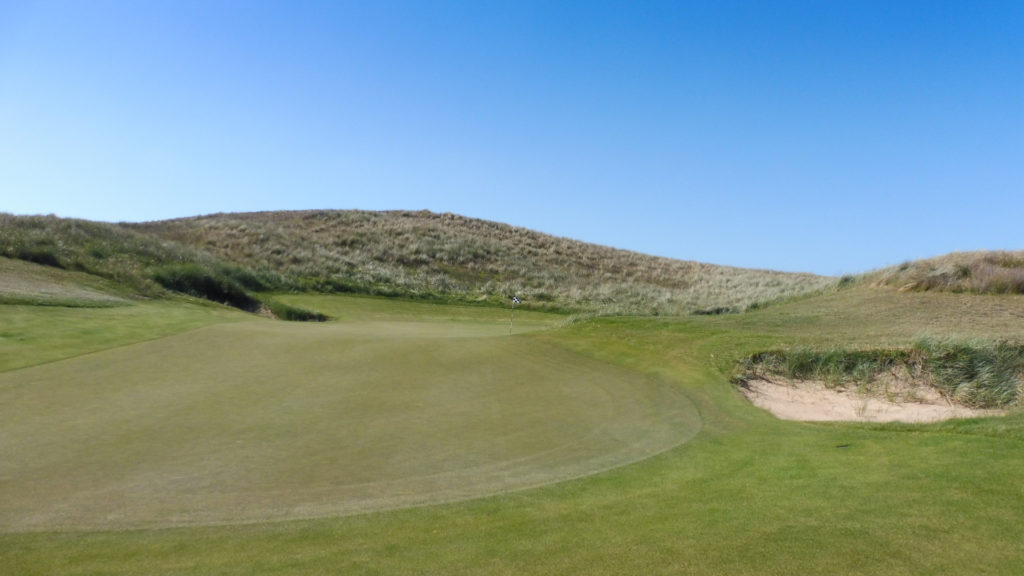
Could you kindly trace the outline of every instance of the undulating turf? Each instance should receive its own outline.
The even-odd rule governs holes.
[[[464,328],[474,324],[482,326],[486,334],[495,335],[512,333],[517,334],[558,326],[566,323],[570,316],[515,308],[510,301],[507,307],[499,307],[492,305],[466,305],[458,304],[440,305],[414,300],[352,295],[341,296],[313,294],[278,294],[271,297],[287,304],[321,312],[342,322],[361,321],[412,321],[418,323],[457,323]]]
[[[0,435],[5,439],[0,466],[5,497],[0,503],[0,530],[84,529],[250,522],[325,516],[468,498],[573,478],[645,458],[690,439],[701,424],[693,406],[677,389],[632,370],[602,363],[528,337],[508,336],[505,322],[413,322],[394,320],[300,324],[266,321],[225,324],[0,375]]]
[[[22,305],[0,305],[0,371],[35,365],[174,334],[212,324],[249,320],[251,316],[229,308],[202,302],[155,300],[110,307],[77,307]]]
[[[12,259],[0,256],[0,304],[21,304],[78,307],[105,307],[123,305],[130,303],[123,297],[126,290],[114,283],[85,273],[69,271],[28,261]]]
[[[702,427],[692,440],[632,464],[561,482],[469,500],[356,515],[291,521],[159,529],[10,532],[0,534],[1,572],[16,574],[705,574],[1018,574],[1024,563],[1024,433],[1024,415],[927,425],[805,424],[781,421],[749,405],[726,379],[736,360],[757,350],[801,344],[904,345],[920,334],[1021,338],[1022,299],[948,294],[906,294],[857,288],[735,316],[668,318],[606,318],[506,337],[480,335],[467,341],[495,339],[539,353],[629,376],[620,381],[628,388],[665,384],[688,399],[700,415]],[[459,330],[459,322],[412,323],[408,318],[388,319],[385,300],[373,317],[351,322],[386,342],[424,337],[416,331]],[[205,335],[265,330],[263,322],[208,328],[168,339],[183,346]],[[218,409],[191,406],[231,423],[231,406],[222,403]],[[215,468],[220,460],[245,461],[226,447],[206,462]],[[260,361],[250,368],[253,379],[276,367]],[[187,493],[203,499],[215,486],[199,485]],[[67,450],[53,444],[75,440],[58,434],[46,444],[52,450]],[[156,485],[174,481],[160,469],[150,479]],[[167,451],[182,450],[195,443],[171,440]],[[0,493],[9,494],[10,473],[0,476]],[[274,419],[241,423],[271,429]],[[310,327],[345,331],[345,322]],[[469,347],[463,359],[476,358],[484,349]],[[422,308],[424,316],[444,315],[442,310]],[[84,471],[91,464],[86,456],[75,458]],[[58,363],[6,375],[60,367]],[[465,368],[453,349],[455,371]],[[306,386],[299,368],[287,368]],[[131,396],[122,396],[125,410],[134,404]],[[152,396],[154,392],[140,385],[136,393]],[[98,386],[126,386],[98,379]],[[416,416],[403,405],[402,419]],[[299,403],[307,413],[319,406]],[[412,334],[391,331],[405,325]],[[182,375],[197,369],[179,365]],[[203,424],[217,430],[229,424]]]

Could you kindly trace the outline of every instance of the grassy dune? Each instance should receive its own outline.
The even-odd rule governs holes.
[[[932,258],[909,262],[869,273],[863,276],[868,281],[907,290],[925,291],[929,290],[991,294],[1024,294],[1024,251],[981,251],[977,252],[958,252]]]
[[[584,384],[574,401],[589,402],[601,394],[620,394],[659,382],[685,397],[699,411],[702,426],[693,440],[638,462],[575,479],[463,501],[350,516],[234,525],[154,529],[11,532],[0,533],[0,551],[11,574],[319,574],[323,573],[514,574],[1016,574],[1024,563],[1024,486],[1018,481],[1023,472],[1024,415],[920,425],[805,424],[781,421],[749,405],[727,380],[727,374],[743,356],[768,348],[837,343],[907,346],[922,331],[1023,339],[1024,298],[924,292],[910,293],[861,286],[739,315],[674,318],[600,318],[511,337],[478,337],[473,348],[448,348],[452,364],[438,364],[446,374],[478,370],[505,355],[497,349],[485,353],[488,339],[515,346],[521,356],[554,354],[549,365],[591,366],[588,379],[617,374],[596,397]],[[209,420],[196,417],[188,438],[168,438],[161,457],[114,436],[96,436],[135,458],[118,464],[123,499],[150,497],[155,507],[176,481],[185,500],[223,497],[214,482],[181,489],[188,479],[166,473],[154,460],[170,465],[190,457],[193,445],[208,456],[183,469],[216,478],[222,462],[265,471],[262,479],[219,477],[225,484],[249,482],[256,502],[269,482],[302,492],[302,486],[338,487],[317,463],[335,458],[333,448],[316,455],[311,432],[290,428],[288,406],[313,415],[330,403],[310,401],[303,388],[331,398],[331,387],[308,380],[299,364],[286,368],[258,362],[237,368],[255,380],[265,371],[288,371],[290,386],[266,395],[263,409],[254,393],[240,395],[255,421],[240,421],[229,404],[211,404]],[[433,331],[485,330],[471,319],[475,309],[400,303],[389,318],[389,300],[340,298],[333,307],[340,318],[348,310],[363,339],[399,340],[394,325],[417,325],[402,345],[412,345]],[[164,434],[191,418],[189,410],[170,410],[179,397],[234,399],[223,384],[189,394],[174,394],[142,411],[135,402],[111,403],[131,391],[151,398],[158,393],[147,386],[134,386],[120,378],[98,378],[93,384],[120,393],[104,396],[117,411],[165,414],[164,419],[145,423],[154,435]],[[171,340],[186,348],[200,335],[262,333],[278,349],[281,335],[264,326],[288,326],[288,330],[344,330],[344,319],[334,324],[294,326],[264,322],[217,326]],[[233,439],[274,429],[258,451],[202,440],[210,432],[234,428]],[[289,466],[263,457],[288,454],[275,438],[283,437],[308,463],[309,478],[289,479]],[[561,393],[532,388],[529,395],[502,398],[529,405],[533,393],[547,398],[531,410],[573,409]],[[495,395],[486,393],[458,401],[471,410],[455,419],[471,427]],[[5,373],[4,394],[32,392],[16,374],[59,369],[61,363]],[[399,404],[391,427],[415,426],[416,410]],[[415,364],[416,351],[403,348],[403,354],[383,356],[378,369],[390,370],[389,362]],[[74,438],[54,433],[45,445],[65,454]],[[89,457],[67,455],[78,467],[65,470],[70,485],[76,471],[90,471]],[[308,345],[317,356],[328,355],[313,342],[294,342],[288,351],[301,356]],[[186,373],[228,370],[208,362],[192,367],[175,364]],[[534,432],[516,416],[505,431]],[[37,398],[86,393],[54,390]],[[12,474],[1,477],[6,495],[11,493]],[[91,426],[88,421],[65,418],[69,426]],[[625,438],[616,432],[605,439],[612,445]],[[357,346],[326,346],[355,354]],[[125,479],[148,469],[133,485]],[[427,322],[416,324],[417,305]],[[146,491],[151,481],[165,490]],[[472,447],[478,437],[459,440]],[[75,501],[88,503],[87,490]],[[345,341],[340,333],[326,342]]]
[[[131,228],[256,269],[264,267],[298,282],[300,286],[322,290],[414,295],[461,300],[501,302],[518,293],[529,305],[595,311],[603,313],[680,314],[701,310],[742,310],[749,306],[818,290],[834,283],[834,279],[810,275],[743,269],[656,257],[556,237],[499,223],[428,212],[305,211],[215,215],[135,225]]]
[[[186,263],[201,263],[211,268],[224,265],[203,254],[115,224],[49,216],[17,216],[0,213],[0,257],[34,263],[54,269],[82,273],[94,277],[93,282],[102,279],[122,292],[147,296],[161,295],[163,291],[153,278],[153,273],[161,267]],[[79,284],[81,279],[65,278],[66,284]],[[18,271],[7,269],[6,273],[12,275]]]
[[[835,279],[811,275],[744,269],[655,257],[552,236],[499,223],[426,212],[304,211],[215,215],[141,224],[116,224],[43,216],[16,216],[0,213],[0,257],[86,274],[111,282],[128,295],[165,298],[168,293],[182,293],[252,311],[263,309],[258,293],[269,291],[376,294],[443,301],[503,304],[516,293],[528,308],[608,314],[676,314],[736,311],[833,286]],[[0,299],[7,297],[0,283]]]

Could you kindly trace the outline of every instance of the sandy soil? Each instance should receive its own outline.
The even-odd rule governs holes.
[[[904,385],[896,389],[888,389],[883,393],[866,393],[850,388],[840,390],[827,388],[822,382],[755,379],[750,381],[741,390],[752,403],[783,419],[804,421],[921,422],[930,422],[948,419],[996,415],[1003,413],[997,410],[978,410],[952,404],[931,387]]]

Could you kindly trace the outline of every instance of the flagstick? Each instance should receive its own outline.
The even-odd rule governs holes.
[[[512,302],[510,318],[509,330],[509,334],[511,337],[512,333],[512,329],[514,316],[515,304],[515,300],[512,301]]]

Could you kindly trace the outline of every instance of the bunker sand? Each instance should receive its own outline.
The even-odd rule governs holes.
[[[803,421],[916,422],[932,422],[950,419],[1000,415],[1004,411],[974,409],[950,403],[932,388],[920,387],[912,391],[914,400],[865,395],[851,389],[840,390],[827,388],[824,383],[813,381],[790,382],[756,379],[748,382],[741,390],[753,404],[770,412],[781,419]]]

